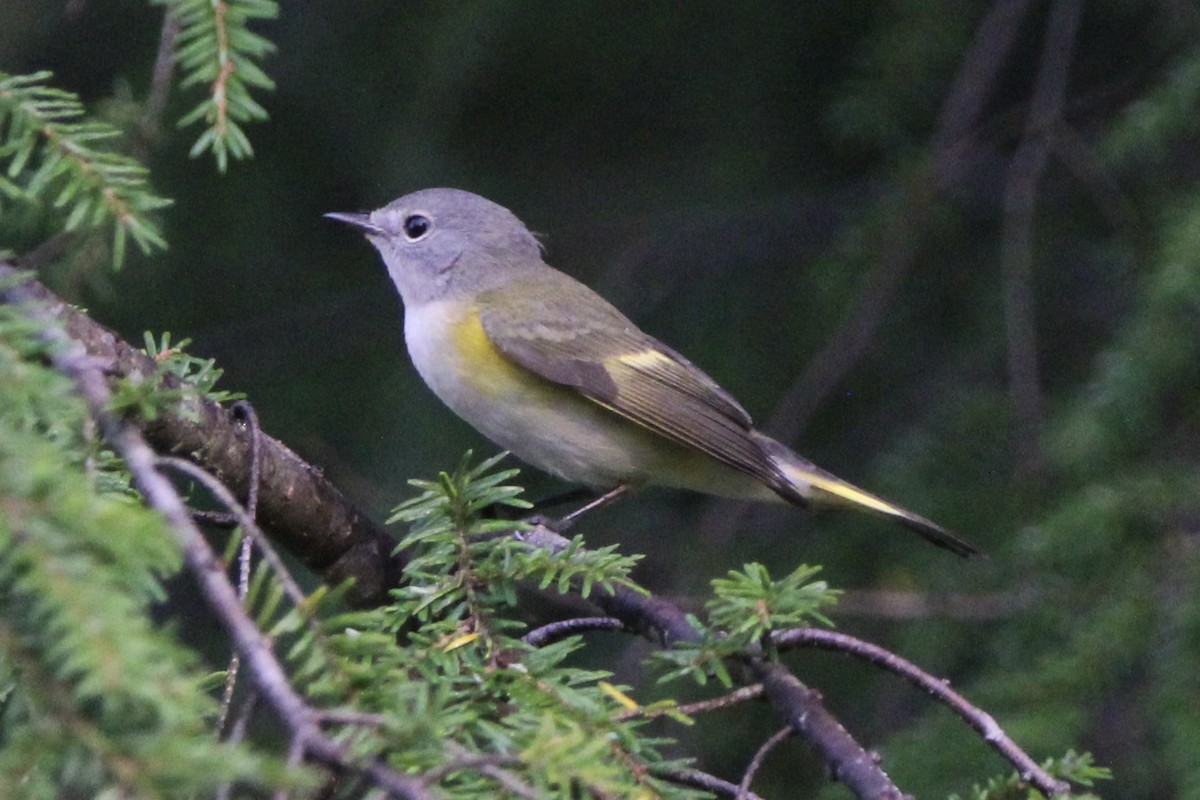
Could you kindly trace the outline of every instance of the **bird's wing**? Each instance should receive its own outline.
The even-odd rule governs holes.
[[[687,359],[642,331],[593,291],[561,273],[543,273],[534,281],[519,281],[481,294],[476,308],[485,333],[497,349],[515,363],[556,384],[572,387],[585,397],[665,438],[697,449],[784,492],[790,487],[775,463],[750,435],[751,418],[735,399]]]

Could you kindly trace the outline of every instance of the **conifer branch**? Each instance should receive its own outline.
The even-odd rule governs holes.
[[[386,601],[390,589],[398,585],[404,557],[392,554],[397,542],[393,536],[350,503],[323,475],[275,438],[262,435],[262,482],[258,521],[273,539],[300,557],[307,566],[321,574],[326,583],[336,586],[351,577],[355,581],[345,599],[355,607],[376,606]],[[205,397],[190,394],[180,398],[178,404],[161,410],[153,420],[142,420],[144,434],[158,452],[184,456],[219,478],[236,496],[245,497],[249,491],[252,438],[248,430],[231,412]],[[34,279],[24,283],[21,291],[41,302],[46,314],[56,320],[111,377],[154,382],[165,389],[178,389],[183,385],[175,375],[163,374],[155,360],[64,302]],[[18,271],[0,262],[0,280],[11,280]]]
[[[244,610],[219,558],[196,526],[186,505],[170,482],[157,470],[158,456],[134,426],[110,413],[112,397],[103,371],[80,344],[55,325],[55,320],[40,310],[31,310],[31,315],[50,324],[44,333],[55,368],[73,381],[106,442],[123,459],[148,506],[161,513],[183,554],[184,563],[197,581],[211,609],[225,626],[260,692],[286,726],[292,738],[293,750],[334,768],[367,775],[374,784],[389,795],[404,800],[433,800],[422,781],[399,773],[379,761],[355,759],[345,747],[322,733],[319,714],[294,690],[287,674],[273,653],[271,643]],[[20,286],[5,291],[7,302],[27,305],[38,301]]]
[[[203,84],[207,90],[206,97],[178,122],[180,128],[202,121],[206,126],[189,153],[193,158],[211,150],[220,171],[226,171],[229,158],[244,159],[253,155],[252,146],[242,127],[243,123],[265,121],[268,117],[266,110],[251,95],[251,89],[270,91],[275,84],[258,64],[276,50],[269,40],[249,30],[248,24],[253,20],[273,19],[278,16],[278,4],[272,0],[153,0],[180,21],[175,58],[183,73],[180,88]]]
[[[117,267],[123,262],[128,238],[145,253],[167,246],[151,214],[173,202],[151,193],[146,168],[132,158],[107,148],[122,132],[107,123],[89,118],[76,95],[47,85],[52,73],[44,71],[26,75],[10,75],[0,71],[0,166],[6,165],[0,177],[0,211],[6,203],[20,202],[33,203],[65,215],[64,228],[69,231],[113,228],[112,257]]]
[[[753,656],[744,656],[742,662],[756,681],[762,683],[766,695],[778,715],[819,753],[832,772],[856,797],[900,800],[902,794],[872,755],[862,747],[825,707],[818,692],[806,686],[780,664]],[[680,608],[661,598],[649,596],[623,585],[617,585],[592,594],[592,601],[609,615],[622,621],[625,626],[669,647],[701,644],[703,636]],[[521,536],[524,540],[551,549],[565,547],[566,540],[542,524]]]

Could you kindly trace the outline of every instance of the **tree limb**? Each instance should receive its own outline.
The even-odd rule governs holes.
[[[357,607],[371,607],[387,601],[387,591],[398,585],[405,559],[391,554],[398,543],[389,533],[354,506],[318,471],[275,438],[263,433],[258,522],[273,539],[292,552],[331,585],[337,585],[349,578],[355,580],[346,600]],[[176,408],[163,410],[155,420],[136,423],[156,452],[184,457],[216,476],[238,497],[246,498],[250,489],[252,434],[230,411],[207,399],[189,396]],[[46,316],[60,323],[69,337],[78,342],[107,376],[154,381],[170,389],[181,386],[176,377],[159,373],[154,360],[61,299],[36,280],[29,280],[20,287],[25,297],[40,302]],[[0,280],[10,279],[18,272],[9,264],[0,262]]]
[[[112,398],[102,364],[57,325],[59,321],[40,304],[43,299],[25,283],[2,292],[4,301],[33,307],[32,316],[50,324],[43,336],[52,346],[51,359],[56,369],[73,381],[107,444],[122,458],[146,503],[165,517],[166,526],[182,549],[184,562],[210,606],[226,628],[259,690],[285,725],[292,738],[292,750],[336,769],[346,769],[366,775],[389,795],[407,800],[434,800],[420,780],[398,773],[379,761],[362,762],[354,759],[344,747],[320,731],[318,713],[294,690],[283,667],[275,657],[270,640],[257,627],[243,607],[216,554],[191,518],[191,513],[169,480],[158,471],[159,457],[135,426],[109,413]],[[0,279],[13,277],[10,273],[0,272]]]
[[[820,693],[807,687],[781,665],[748,658],[746,664],[755,679],[763,683],[766,695],[777,714],[820,754],[835,778],[843,783],[858,798],[877,800],[888,798],[901,799],[903,795],[881,768],[876,759],[863,748],[822,704]],[[666,646],[700,640],[700,633],[691,625],[683,611],[667,601],[640,593],[624,586],[617,586],[610,592],[595,590],[591,599],[609,615],[622,621],[628,629],[636,631]],[[543,529],[539,535],[557,535]]]

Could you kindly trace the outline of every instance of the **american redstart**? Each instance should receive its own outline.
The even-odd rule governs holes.
[[[855,508],[892,518],[932,542],[964,556],[977,553],[976,548],[932,522],[835,477],[754,428],[750,416],[734,398],[682,355],[651,337],[590,288],[545,264],[540,244],[517,217],[502,206],[467,191],[439,188],[410,193],[371,213],[332,213],[325,216],[359,227],[380,253],[405,305],[405,338],[413,364],[430,388],[452,410],[494,442],[537,467],[615,496],[627,489],[649,484],[683,488],[728,498],[785,501],[807,508]]]

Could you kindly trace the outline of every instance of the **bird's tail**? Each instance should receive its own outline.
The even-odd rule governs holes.
[[[890,518],[934,544],[965,557],[981,554],[976,547],[928,519],[859,488],[829,473],[804,459],[785,446],[755,431],[755,437],[779,470],[784,483],[775,490],[786,499],[814,509],[857,509]]]

